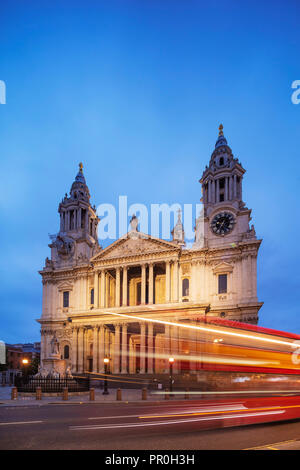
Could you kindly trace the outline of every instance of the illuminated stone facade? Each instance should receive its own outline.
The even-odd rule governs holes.
[[[51,259],[46,259],[45,267],[41,272],[43,283],[43,303],[42,316],[39,320],[41,327],[42,360],[47,359],[51,351],[51,341],[54,335],[58,339],[61,357],[74,373],[91,372],[100,373],[104,371],[104,357],[110,358],[110,371],[116,374],[147,374],[168,372],[170,355],[180,358],[174,362],[174,374],[189,369],[191,349],[190,338],[197,342],[197,335],[177,326],[147,321],[154,320],[188,323],[202,316],[215,316],[256,324],[261,303],[257,300],[257,255],[261,240],[257,240],[253,225],[249,227],[251,210],[247,208],[242,200],[242,181],[245,171],[238,160],[234,158],[220,127],[219,136],[208,167],[204,171],[201,180],[204,208],[202,230],[197,219],[195,241],[192,248],[185,249],[183,238],[183,229],[180,217],[173,231],[173,242],[161,240],[139,232],[135,217],[131,222],[131,231],[104,249],[99,246],[96,233],[99,220],[90,202],[90,196],[81,166],[70,192],[59,205],[60,221],[60,232],[51,238]]]

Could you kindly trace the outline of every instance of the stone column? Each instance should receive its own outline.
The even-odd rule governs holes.
[[[101,271],[100,287],[101,286],[100,303],[100,307],[105,308],[105,271],[103,268]]]
[[[235,200],[237,197],[237,176],[238,175],[234,174],[234,180],[233,197]]]
[[[178,270],[179,272],[178,265],[178,261],[176,260],[174,261],[173,278],[173,298],[174,302],[178,302],[178,283],[179,285],[178,278]]]
[[[85,309],[89,309],[90,307],[90,296],[89,279],[89,275],[87,275],[84,279],[86,288],[85,289]],[[94,290],[94,309],[95,307],[95,288]]]
[[[243,297],[247,297],[248,295],[248,288],[247,263],[247,255],[243,255],[242,258],[242,295]]]
[[[84,334],[83,327],[80,327],[78,330],[78,361],[77,372],[83,372],[83,349],[84,345],[83,334]]]
[[[115,303],[116,307],[120,307],[120,267],[117,267],[116,270],[116,296]]]
[[[82,357],[83,355],[83,372],[86,372],[87,366],[86,362],[87,352],[87,329],[85,328],[83,328],[83,352]]]
[[[251,254],[249,254],[247,260],[247,279],[248,277],[247,284],[247,293],[248,297],[252,297],[252,281],[253,277],[252,266],[252,258]]]
[[[95,326],[93,330],[93,372],[96,373],[98,372],[99,365],[98,364],[98,326]]]
[[[87,304],[86,300],[87,296],[86,292],[87,288],[86,278],[87,277],[83,276],[81,278],[81,309],[83,310],[87,310],[85,309],[89,308],[89,304]]]
[[[122,326],[122,357],[121,361],[122,365],[121,372],[124,374],[128,373],[127,372],[127,355],[128,357],[127,350],[127,325],[125,322]]]
[[[257,258],[258,257],[254,256],[252,258],[252,296],[255,297],[257,296]]]
[[[110,307],[110,303],[109,305],[110,299],[110,277],[107,271],[105,274],[105,300],[104,307]]]
[[[140,349],[140,371],[141,373],[145,373],[145,357],[146,353],[145,349],[146,331],[146,324],[144,323],[140,323],[141,336]]]
[[[148,364],[147,371],[149,374],[153,373],[153,368],[154,354],[154,350],[153,343],[154,345],[153,330],[153,323],[151,322],[149,323],[148,324]]]
[[[94,275],[94,308],[97,309],[99,305],[99,282],[98,271],[96,271]]]
[[[212,183],[212,203],[215,203],[216,201],[215,186],[215,180],[213,180]]]
[[[225,201],[229,200],[228,199],[228,177],[225,177]]]
[[[153,270],[154,268],[153,263],[150,263],[149,266],[149,281],[148,298],[148,302],[149,304],[153,304],[154,296],[154,277]]]
[[[165,286],[166,290],[165,297],[167,303],[170,302],[170,261],[166,261],[166,282]]]
[[[77,335],[78,333],[77,328],[74,327],[72,330],[72,372],[76,372],[78,371],[77,366],[78,368],[77,359],[77,353],[78,349],[77,340]]]
[[[141,266],[141,304],[145,304],[146,302],[146,266],[147,265],[143,264]]]
[[[105,329],[103,325],[102,324],[99,328],[98,343],[98,369],[100,373],[103,373],[104,371],[104,356],[105,344],[105,340],[104,333]]]
[[[217,188],[216,191],[216,203],[220,202],[219,199],[220,199],[219,194],[220,196],[219,180],[218,178],[216,181]]]
[[[233,199],[232,188],[232,176],[230,176],[229,179],[229,200],[232,200]]]
[[[114,373],[119,374],[120,370],[120,326],[119,324],[115,324],[115,339],[114,346],[113,371]]]
[[[128,267],[126,266],[124,266],[123,269],[123,303],[122,301],[123,306],[127,306],[127,271]]]

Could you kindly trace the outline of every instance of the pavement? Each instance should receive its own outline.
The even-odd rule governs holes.
[[[11,400],[11,393],[12,387],[8,386],[4,387],[0,387],[0,406],[40,406],[54,403],[58,404],[60,403],[65,404],[70,403],[97,403],[101,404],[108,403],[106,404],[119,403],[139,403],[156,402],[154,403],[164,402],[164,394],[158,394],[152,391],[147,391],[147,401],[142,400],[142,390],[134,389],[122,389],[121,396],[121,400],[116,400],[117,389],[110,389],[108,395],[103,395],[103,389],[95,388],[95,400],[90,402],[89,395],[89,391],[79,395],[70,395],[69,393],[68,401],[62,400],[62,394],[59,396],[43,396],[41,400],[36,400],[35,396],[23,396],[19,394],[16,400]]]

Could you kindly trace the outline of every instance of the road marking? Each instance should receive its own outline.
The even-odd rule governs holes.
[[[0,423],[0,426],[10,425],[14,425],[29,424],[38,424],[44,422],[42,421],[30,421],[26,422],[12,422]]]
[[[239,415],[217,416],[212,416],[206,417],[176,420],[177,421],[171,420],[161,421],[137,423],[120,424],[108,425],[92,425],[74,426],[70,426],[69,431],[88,430],[115,429],[122,428],[138,427],[155,426],[187,423],[203,421],[209,421],[214,420],[234,418],[252,417],[280,414],[285,411],[272,411],[264,413],[244,413]]]
[[[243,449],[246,450],[253,450],[266,449],[266,448],[274,450],[280,450],[276,448],[273,446],[278,446],[294,442],[297,442],[296,438],[291,440],[283,441],[270,444],[266,444],[266,445],[249,448]]]

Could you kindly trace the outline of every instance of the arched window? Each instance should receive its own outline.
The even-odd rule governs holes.
[[[66,345],[64,347],[64,359],[69,359],[69,347],[70,346]]]
[[[189,296],[189,279],[185,278],[184,280],[183,278],[182,285],[182,297],[186,297]]]
[[[222,166],[224,165],[224,159],[222,156],[219,161],[219,165]]]

